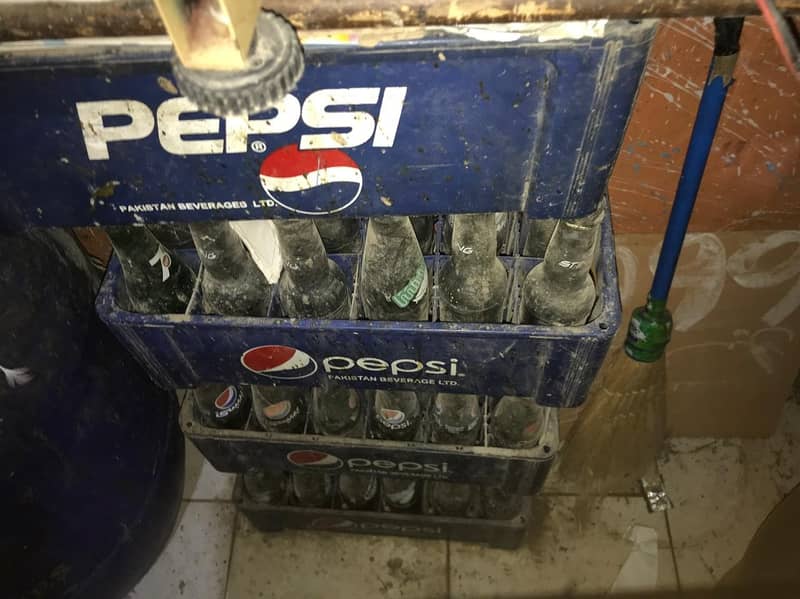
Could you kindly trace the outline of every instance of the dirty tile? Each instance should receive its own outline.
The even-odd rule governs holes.
[[[295,596],[307,598],[339,596],[344,597],[366,597],[409,598],[420,597],[433,598],[446,596],[446,542],[434,540],[298,531],[290,531],[263,533],[255,530],[245,516],[239,515],[228,586],[227,599],[269,598]]]
[[[511,551],[455,542],[450,542],[450,586],[453,597],[555,594],[582,592],[605,593],[611,586],[634,545],[626,537],[631,526],[638,525],[655,529],[658,536],[658,588],[676,589],[676,577],[663,513],[649,514],[642,499],[623,497],[606,497],[591,513],[588,524],[579,529],[574,514],[575,498],[570,496],[540,495],[535,501],[531,517],[531,529],[526,543],[519,550]]]
[[[223,599],[235,517],[235,507],[229,503],[195,502],[184,502],[178,524],[168,544],[154,565],[129,595],[127,599],[172,599],[183,597],[194,599]]]
[[[800,483],[800,392],[793,399],[787,402],[784,408],[782,417],[774,434],[769,439],[748,439],[742,440],[743,458],[749,468],[766,470],[769,476],[776,486],[781,495],[785,495]]]
[[[222,473],[217,471],[204,457],[191,441],[186,439],[186,467],[183,499],[192,500],[214,500],[231,501],[236,475],[231,473]]]
[[[560,472],[558,458],[557,458],[554,466],[549,473],[541,492],[545,494],[562,495],[579,493],[579,487],[577,481],[571,480],[563,476]],[[637,480],[633,480],[628,484],[620,484],[618,487],[611,490],[610,494],[627,496],[642,497],[641,483]],[[643,475],[646,480],[651,481],[658,480],[659,474],[655,460],[651,468]]]
[[[750,540],[763,520],[780,499],[800,481],[800,406],[795,400],[786,403],[783,417],[776,433],[768,439],[672,439],[658,466],[666,482],[668,493],[676,506],[668,514],[681,583],[684,588],[710,586],[720,579],[742,556]]]

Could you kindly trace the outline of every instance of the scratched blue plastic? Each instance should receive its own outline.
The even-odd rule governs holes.
[[[591,212],[603,193],[621,141],[654,31],[653,23],[610,22],[604,37],[541,43],[525,35],[515,42],[481,42],[455,33],[429,32],[424,39],[387,42],[374,47],[306,46],[307,68],[295,94],[301,104],[315,90],[361,87],[381,88],[379,103],[352,107],[377,117],[388,87],[406,87],[405,98],[392,147],[373,147],[374,137],[362,145],[342,149],[359,167],[364,183],[355,201],[340,212],[340,216],[387,214],[522,211],[533,217],[575,217]],[[80,49],[55,43],[32,53],[0,48],[0,112],[6,125],[0,146],[0,231],[45,226],[285,217],[297,215],[278,205],[269,206],[258,175],[262,160],[277,148],[297,143],[303,134],[330,132],[300,122],[285,134],[251,134],[242,153],[178,155],[168,153],[159,142],[160,123],[143,139],[108,143],[108,159],[89,160],[75,103],[124,99],[142,103],[155,115],[160,104],[173,97],[166,47],[117,46],[112,50]],[[246,207],[212,210],[172,210],[170,203],[244,201]],[[298,208],[311,212],[326,208],[324,199],[312,193],[298,200]],[[190,136],[186,139],[225,139],[225,123],[219,123],[220,133]],[[126,208],[156,203],[159,210],[133,213]],[[125,126],[128,117],[110,116],[104,126]],[[212,118],[195,113],[183,118]]]
[[[316,386],[331,382],[359,388],[401,388],[418,390],[478,393],[497,397],[510,394],[534,397],[540,404],[555,407],[580,406],[620,323],[620,307],[610,219],[606,217],[597,269],[600,298],[594,319],[582,327],[561,327],[503,324],[474,325],[433,322],[411,322],[220,317],[192,314],[184,316],[144,315],[121,310],[116,299],[121,281],[118,262],[113,261],[95,304],[101,317],[163,387],[189,387],[209,381]],[[262,345],[284,345],[306,353],[318,366],[309,376],[296,380],[278,380],[247,370],[240,361],[245,350]],[[380,372],[358,369],[325,373],[326,357],[369,358],[368,367],[403,360],[399,367],[405,370],[416,368],[415,362],[439,361],[446,363],[447,375],[427,375],[423,372],[403,373],[393,377],[390,370]],[[517,284],[539,259],[508,258],[518,276]],[[350,380],[330,375],[373,375],[376,379]],[[355,257],[335,257],[344,265],[357,263]],[[451,359],[457,360],[456,375],[450,376]],[[336,359],[332,364],[342,366],[347,361]]]

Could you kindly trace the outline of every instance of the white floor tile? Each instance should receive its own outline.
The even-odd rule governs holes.
[[[670,442],[670,450],[660,467],[674,507],[668,514],[682,588],[711,586],[741,557],[749,541],[762,521],[780,498],[781,494],[767,469],[752,465],[764,458],[757,456],[765,448],[745,448],[741,440],[727,440],[677,439]]]
[[[453,597],[479,597],[513,595],[524,596],[581,592],[607,592],[634,545],[625,536],[632,524],[654,528],[658,535],[658,589],[676,589],[676,577],[663,513],[649,514],[642,499],[622,497],[609,497],[593,512],[590,524],[582,530],[578,529],[573,513],[574,497],[541,495],[536,501],[531,517],[531,529],[527,544],[514,552],[455,542],[450,543],[450,584]]]
[[[227,501],[231,500],[236,478],[235,474],[218,472],[203,456],[190,440],[186,439],[186,469],[184,489],[184,499],[191,500],[220,500]]]
[[[229,559],[235,514],[233,505],[228,503],[196,502],[185,502],[176,528],[167,546],[155,564],[129,595],[128,599],[176,599],[183,597],[190,599],[223,599]]]
[[[328,533],[313,533],[301,531],[287,531],[276,533],[262,533],[254,529],[245,516],[240,515],[232,559],[227,599],[276,598],[291,597],[318,598],[344,597],[433,598],[446,596],[446,543],[442,541]]]
[[[800,404],[795,400],[787,402],[782,420],[775,434],[767,439],[675,439],[670,441],[659,467],[666,481],[667,490],[676,507],[668,514],[681,584],[685,588],[711,586],[741,558],[751,538],[767,515],[780,499],[800,482]]]

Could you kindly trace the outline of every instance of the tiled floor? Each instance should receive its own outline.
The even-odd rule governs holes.
[[[515,552],[454,542],[302,532],[262,533],[254,530],[247,519],[236,514],[232,502],[233,476],[216,473],[191,444],[187,444],[187,475],[184,506],[175,533],[159,560],[131,594],[129,598],[168,599],[241,599],[277,597],[383,596],[388,597],[477,597],[608,591],[635,545],[628,538],[632,526],[648,527],[657,534],[657,573],[651,571],[652,585],[662,589],[713,584],[739,558],[758,525],[781,497],[800,481],[800,401],[788,401],[781,426],[773,437],[763,440],[672,440],[658,466],[675,507],[667,513],[648,514],[642,499],[634,494],[608,497],[596,509],[589,525],[579,528],[572,513],[573,499],[555,479],[537,500],[531,514],[533,522],[527,542]]]

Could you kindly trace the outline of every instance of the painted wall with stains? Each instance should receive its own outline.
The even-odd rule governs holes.
[[[800,224],[800,182],[800,83],[784,64],[765,23],[761,18],[747,18],[741,40],[742,48],[735,75],[736,82],[729,93],[690,227],[691,231],[719,231],[798,228]],[[713,48],[713,24],[711,19],[670,19],[662,22],[653,45],[634,110],[609,187],[617,232],[661,232],[665,227]]]

